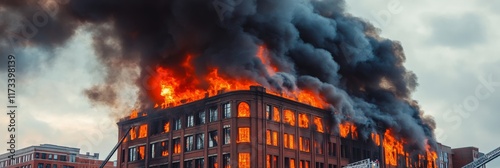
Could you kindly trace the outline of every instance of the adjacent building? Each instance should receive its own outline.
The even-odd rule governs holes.
[[[461,147],[463,148],[458,148],[452,149],[453,156],[452,154],[453,165],[458,168],[460,168],[474,161],[483,155],[485,155],[483,153],[479,152],[479,149],[475,147]],[[486,165],[485,165],[480,168],[486,168]]]
[[[80,149],[78,148],[68,147],[49,144],[42,144],[38,146],[32,146],[17,150],[16,149],[16,154],[13,160],[8,157],[10,153],[0,155],[0,168],[98,168],[102,162],[99,158],[99,154],[95,152],[92,156],[90,153],[80,154]],[[105,168],[111,168],[115,167],[113,162],[105,164]]]

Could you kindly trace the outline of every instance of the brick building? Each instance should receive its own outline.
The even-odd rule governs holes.
[[[55,145],[49,144],[42,144],[38,146],[32,146],[17,150],[13,161],[8,157],[10,153],[0,155],[0,168],[98,168],[102,162],[99,158],[99,154],[95,152],[92,156],[88,153],[84,154],[80,154],[80,148],[75,148]],[[105,168],[111,168],[115,167],[113,163],[110,162],[106,164]]]
[[[478,148],[474,147],[461,147],[463,148],[458,148],[452,149],[453,156],[452,154],[453,167],[460,168],[471,162],[475,161],[475,160],[485,154],[481,153],[480,153]],[[486,165],[485,165],[480,168],[486,168]]]
[[[251,87],[250,90],[234,91],[220,94],[177,106],[164,109],[153,109],[133,114],[129,117],[121,119],[118,123],[120,138],[132,127],[130,134],[118,150],[118,167],[143,167],[176,168],[180,167],[189,168],[238,167],[242,168],[273,167],[287,167],[308,168],[312,167],[339,168],[350,163],[368,158],[382,161],[381,147],[376,145],[372,140],[359,140],[356,135],[350,135],[346,138],[342,138],[335,133],[330,112],[278,96],[267,94],[264,87]]]

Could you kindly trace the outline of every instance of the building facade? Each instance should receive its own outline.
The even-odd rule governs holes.
[[[98,168],[102,162],[99,158],[99,154],[95,152],[92,156],[90,153],[80,154],[80,148],[75,148],[55,145],[49,144],[42,144],[38,146],[32,146],[17,150],[16,151],[16,155],[12,161],[9,157],[9,153],[4,154],[0,155],[0,168]],[[113,163],[107,163],[104,168],[111,168],[115,167]]]
[[[474,161],[483,155],[485,155],[483,153],[479,152],[479,149],[475,147],[464,147],[460,148],[456,148],[452,149],[453,156],[452,154],[453,167],[460,168]],[[480,168],[486,168],[486,165],[484,165]]]
[[[278,96],[267,94],[265,88],[256,86],[244,91],[232,91],[174,107],[163,109],[154,109],[137,113],[118,121],[119,133],[120,138],[131,128],[130,133],[118,150],[118,167],[130,167],[136,168],[147,167],[170,168],[216,168],[223,167],[258,168],[262,167],[275,168],[313,168],[341,168],[349,163],[369,158],[382,161],[381,147],[370,140],[362,140],[355,135],[350,135],[343,139],[333,130],[334,126],[330,112]]]

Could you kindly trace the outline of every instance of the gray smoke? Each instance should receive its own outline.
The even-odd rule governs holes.
[[[38,32],[32,37],[24,37],[16,43],[19,47],[36,46],[50,50],[65,43],[74,33],[76,29],[85,26],[94,36],[94,48],[100,60],[106,67],[107,81],[84,92],[90,100],[99,104],[115,104],[116,93],[121,89],[119,83],[126,79],[117,77],[125,70],[138,66],[141,71],[136,83],[140,89],[138,100],[143,108],[150,108],[157,99],[147,87],[143,87],[144,80],[150,76],[153,69],[158,66],[171,68],[175,74],[181,76],[187,72],[181,65],[188,55],[192,55],[196,73],[186,78],[186,82],[201,78],[209,73],[210,67],[217,67],[222,75],[229,78],[254,80],[267,87],[281,91],[292,91],[296,89],[308,89],[319,95],[331,105],[332,116],[336,122],[347,121],[353,122],[358,126],[361,136],[367,138],[370,132],[376,131],[381,132],[387,128],[392,128],[397,135],[407,140],[414,149],[424,149],[424,140],[429,139],[430,144],[435,144],[433,132],[436,123],[430,118],[425,118],[416,101],[410,97],[417,84],[416,76],[404,67],[405,57],[401,43],[377,36],[378,30],[364,20],[352,16],[344,11],[345,2],[341,0],[152,0],[145,1],[135,0],[58,0],[50,1],[19,0],[15,1],[1,1],[0,51],[6,51],[14,34],[22,37],[27,25],[23,22],[14,22],[20,18],[32,18],[37,11],[52,11],[47,24],[38,28]],[[281,71],[273,75],[267,73],[263,63],[256,56],[257,48],[262,45],[266,46],[271,62]],[[207,87],[202,81],[198,88]],[[14,33],[9,33],[15,30],[22,30]]]

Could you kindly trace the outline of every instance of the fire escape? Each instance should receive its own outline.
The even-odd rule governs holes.
[[[463,168],[478,168],[484,165],[494,159],[500,156],[500,147],[497,148],[481,157],[480,157],[476,160],[462,167]]]

